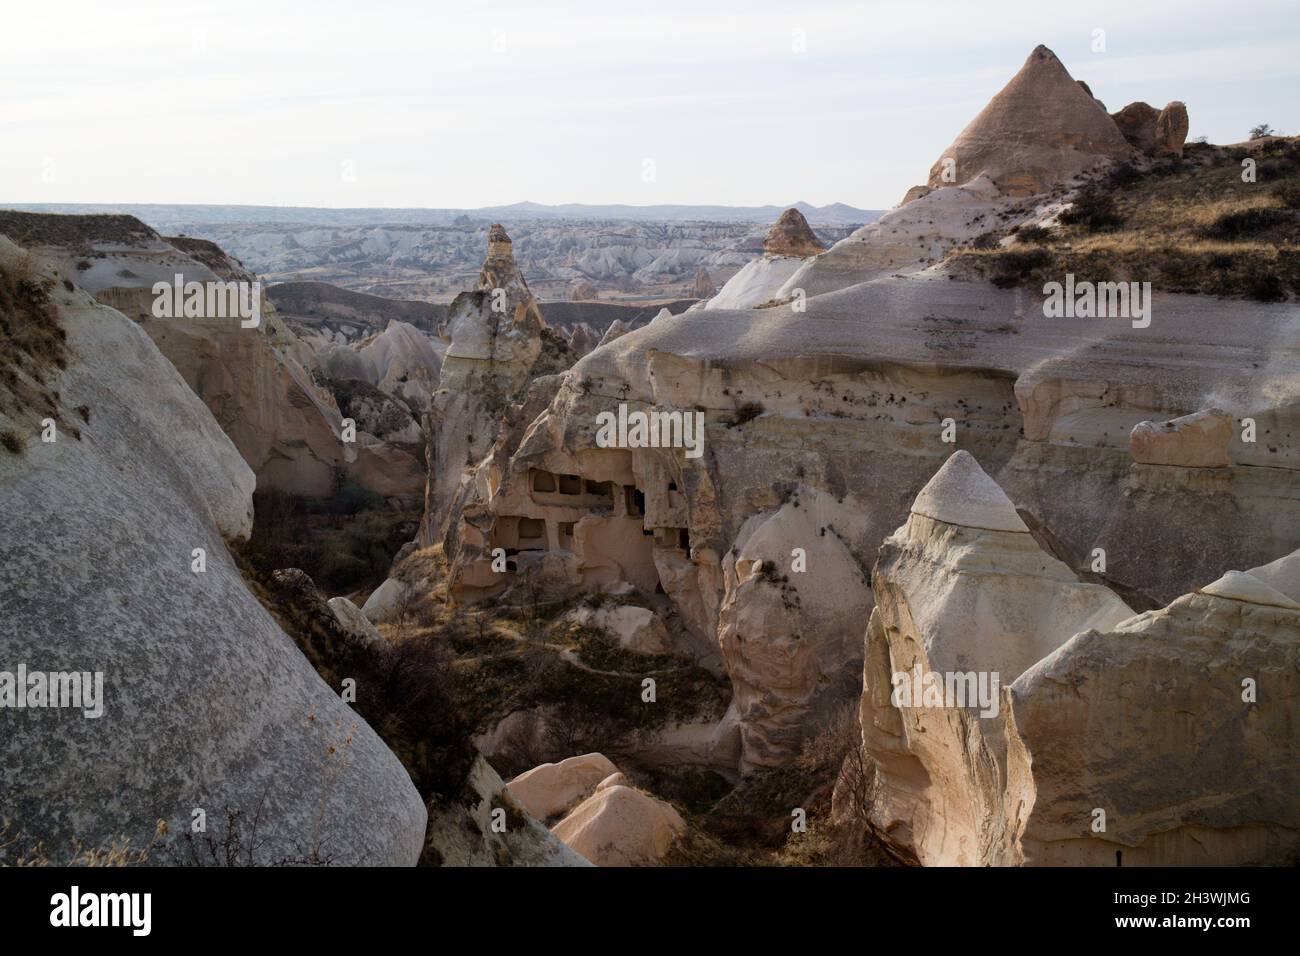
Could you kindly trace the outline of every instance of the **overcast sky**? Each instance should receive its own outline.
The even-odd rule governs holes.
[[[0,0],[0,202],[179,202],[330,206],[472,207],[517,202],[786,204],[798,200],[881,208],[893,206],[1040,42],[1049,45],[1113,112],[1132,100],[1187,102],[1192,135],[1233,143],[1259,122],[1300,133],[1300,0],[1130,0],[1095,3],[1044,0],[934,3],[738,2],[427,2],[197,3],[17,2]],[[1105,52],[1093,52],[1095,30],[1104,30]]]

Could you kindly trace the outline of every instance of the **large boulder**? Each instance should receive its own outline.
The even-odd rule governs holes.
[[[1233,436],[1233,418],[1219,409],[1205,409],[1192,414],[1162,422],[1143,421],[1133,427],[1130,437],[1130,450],[1133,460],[1141,464],[1168,465],[1187,467],[1225,467],[1231,464],[1228,448]]]
[[[320,677],[247,587],[223,539],[249,535],[254,476],[203,403],[140,327],[75,287],[51,285],[60,327],[66,335],[66,369],[51,374],[65,426],[52,444],[39,441],[39,422],[0,412],[0,430],[32,435],[23,453],[0,452],[0,509],[5,515],[0,584],[6,626],[0,634],[0,659],[31,671],[102,674],[102,717],[83,717],[81,709],[0,709],[0,805],[18,833],[43,843],[56,862],[70,858],[76,843],[95,848],[128,839],[137,848],[149,845],[161,820],[170,834],[153,851],[153,863],[180,862],[196,809],[204,810],[211,839],[228,839],[231,813],[253,863],[322,859],[344,864],[412,864],[425,841],[426,809],[403,766],[366,723]],[[10,269],[19,250],[0,240],[0,256]]]
[[[523,808],[539,820],[545,821],[571,808],[594,791],[601,781],[618,772],[617,767],[602,754],[592,753],[568,758],[557,763],[546,763],[525,772],[512,779],[507,786],[511,794]]]
[[[1250,572],[1233,572],[1167,606],[1111,627],[1085,630],[1019,677],[1009,690],[1007,797],[1002,862],[1036,865],[1293,865],[1300,851],[1300,741],[1295,732],[1300,683],[1300,551]]]
[[[576,807],[552,828],[552,832],[570,848],[597,866],[652,866],[661,864],[676,841],[686,831],[686,824],[679,814],[668,804],[626,785],[614,784],[598,790]]]
[[[1111,116],[1124,137],[1134,148],[1148,155],[1181,157],[1189,126],[1188,114],[1185,105],[1179,101],[1172,101],[1160,111],[1143,102],[1134,102]]]

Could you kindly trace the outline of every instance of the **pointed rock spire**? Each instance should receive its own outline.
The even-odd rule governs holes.
[[[1132,149],[1114,122],[1099,105],[1097,100],[1073,79],[1052,51],[1040,45],[1030,55],[1021,69],[962,132],[930,170],[929,185],[934,188],[965,183],[985,173],[1005,195],[1030,195],[1041,192],[1105,159],[1119,159],[1132,154]]]
[[[964,450],[959,450],[950,457],[919,493],[911,508],[911,512],[950,524],[990,530],[1028,533],[1028,529],[1017,513],[1014,505],[998,485],[983,471],[974,457]]]
[[[786,210],[779,218],[766,235],[763,246],[765,255],[772,256],[807,257],[817,255],[826,248],[817,237],[800,211],[793,207]]]
[[[1300,548],[1290,554],[1258,567],[1249,569],[1248,574],[1294,600],[1300,601]]]
[[[1200,593],[1249,603],[1295,610],[1300,610],[1300,604],[1275,589],[1251,574],[1237,571],[1228,571],[1219,579],[1200,589]]]

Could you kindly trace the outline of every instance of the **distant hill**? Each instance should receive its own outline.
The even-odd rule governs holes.
[[[147,204],[1,203],[4,208],[55,213],[127,213],[162,229],[174,224],[279,223],[337,226],[392,224],[418,224],[449,225],[462,217],[472,220],[558,220],[562,219],[622,221],[712,221],[769,224],[793,204],[813,225],[860,225],[876,220],[884,211],[859,209],[840,203],[817,207],[802,201],[791,204],[766,206],[579,204],[547,205],[529,202],[472,209],[378,208],[333,209],[329,208],[243,205],[179,204]]]

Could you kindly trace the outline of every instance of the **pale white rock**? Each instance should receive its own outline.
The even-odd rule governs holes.
[[[592,793],[601,781],[618,772],[617,766],[597,752],[568,758],[557,763],[542,764],[513,778],[508,785],[509,791],[522,807],[539,820],[544,821],[567,810]]]
[[[363,615],[372,622],[383,620],[393,612],[411,591],[412,586],[406,582],[389,577],[366,600],[361,609]]]
[[[628,786],[630,785],[623,773],[617,772],[608,776],[599,783],[595,789],[597,792],[613,786]]]
[[[372,647],[382,646],[384,639],[376,627],[352,601],[345,597],[333,597],[326,602],[341,627],[363,644]]]
[[[962,450],[953,453],[917,496],[911,508],[911,512],[950,524],[990,530],[1028,533],[1028,529],[1005,493],[981,468],[969,452]]]
[[[652,866],[661,864],[674,843],[685,831],[686,825],[679,813],[668,804],[628,786],[614,785],[594,793],[576,807],[552,828],[552,832],[569,847],[597,866]]]
[[[1200,589],[1200,593],[1255,604],[1300,610],[1300,604],[1275,589],[1250,573],[1229,571],[1219,579]]]
[[[1046,554],[1016,519],[1014,508],[965,451],[953,455],[918,500],[925,510],[954,518],[965,515],[997,529],[945,521],[914,510],[905,525],[883,543],[872,578],[876,602],[867,633],[861,711],[864,752],[874,773],[870,820],[899,850],[926,865],[977,865],[989,862],[991,843],[1000,835],[1005,748],[1000,690],[1083,628],[1113,626],[1133,615],[1131,610],[1104,586],[1081,583],[1066,565]],[[973,675],[975,684],[963,677],[965,698],[930,701],[920,697],[921,680],[931,673],[946,687],[949,675]],[[980,507],[963,510],[969,493]]]
[[[1300,601],[1300,549],[1290,554],[1258,567],[1251,568],[1248,572],[1251,576],[1293,600]]]

